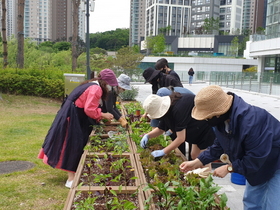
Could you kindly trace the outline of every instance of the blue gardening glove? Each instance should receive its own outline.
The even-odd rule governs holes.
[[[156,150],[154,151],[150,154],[154,156],[154,158],[161,157],[165,155],[164,150]]]
[[[148,142],[149,138],[148,134],[145,134],[142,138],[140,142],[140,146],[145,149]]]
[[[173,133],[169,130],[165,132],[164,134],[165,136],[169,136]]]

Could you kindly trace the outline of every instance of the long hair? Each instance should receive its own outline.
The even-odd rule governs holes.
[[[174,92],[170,95],[171,103],[171,107],[173,107],[176,103],[178,100],[182,98],[182,95],[178,92]]]
[[[108,90],[107,87],[108,83],[100,78],[100,77],[96,78],[92,78],[88,80],[86,80],[79,85],[81,85],[94,81],[98,81],[99,85],[100,86],[102,90],[102,94],[101,98],[102,100],[106,100],[108,94]]]

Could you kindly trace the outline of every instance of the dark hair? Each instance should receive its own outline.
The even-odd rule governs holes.
[[[164,58],[159,59],[156,63],[155,66],[156,71],[157,70],[161,70],[159,69],[165,68],[165,66],[169,68],[168,63],[168,61]]]
[[[88,83],[94,81],[98,81],[100,88],[101,86],[102,92],[102,97],[101,95],[102,100],[106,100],[108,93],[109,92],[107,88],[108,83],[100,78],[92,78],[88,80],[86,80],[80,84],[80,85]],[[99,74],[98,76],[100,76]]]
[[[193,71],[193,68],[190,68],[189,71]]]
[[[171,103],[171,107],[175,105],[178,100],[182,98],[182,95],[178,92],[172,92],[171,96],[170,94]]]

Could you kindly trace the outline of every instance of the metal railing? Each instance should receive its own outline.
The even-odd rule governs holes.
[[[271,72],[260,73],[250,72],[252,73],[244,72],[196,72],[195,82],[203,81],[204,82],[209,82],[209,84],[214,84],[230,88],[244,90],[252,92],[256,92],[266,94],[280,96],[280,73],[269,73]]]
[[[262,73],[252,72],[218,72],[196,71],[195,73],[193,82],[195,83],[206,82],[212,85],[218,85],[230,88],[243,90],[251,92],[256,92],[280,97],[280,73],[274,73],[266,72]],[[187,71],[175,71],[180,77],[182,83],[188,83],[189,76]],[[142,75],[134,75],[132,78],[134,82],[144,82],[144,79]]]

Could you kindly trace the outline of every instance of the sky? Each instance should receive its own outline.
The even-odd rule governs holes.
[[[130,14],[130,0],[95,0],[95,7],[94,12],[90,12],[89,21],[89,32],[92,33],[103,32],[107,31],[114,30],[117,28],[129,28]]]

